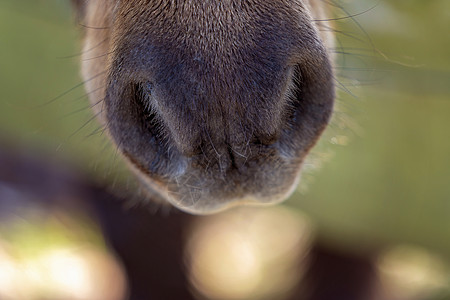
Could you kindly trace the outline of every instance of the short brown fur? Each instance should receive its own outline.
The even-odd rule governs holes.
[[[85,30],[82,72],[92,103],[100,103],[93,108],[131,168],[146,188],[155,191],[178,208],[194,213],[209,213],[239,204],[262,204],[278,202],[285,199],[295,187],[303,160],[328,123],[333,107],[334,89],[330,55],[326,48],[333,44],[329,31],[319,29],[313,19],[325,19],[327,8],[324,1],[316,0],[92,0],[87,1],[77,0],[76,4]]]

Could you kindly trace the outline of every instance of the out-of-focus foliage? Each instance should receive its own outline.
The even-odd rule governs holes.
[[[296,193],[288,203],[305,211],[316,221],[323,236],[332,242],[347,245],[368,245],[389,242],[415,243],[450,257],[450,45],[450,2],[446,0],[382,0],[372,9],[352,19],[339,20],[335,23],[343,33],[337,33],[336,52],[340,53],[336,70],[342,74],[337,85],[340,95],[339,111],[321,147],[335,154],[315,175],[306,193]],[[52,151],[60,151],[93,172],[104,155],[104,135],[91,120],[92,116],[78,76],[78,57],[80,33],[74,25],[68,2],[57,0],[6,0],[0,2],[0,135],[26,143],[37,142]],[[346,11],[337,11],[338,18],[351,14],[357,14],[375,5],[375,0],[353,1],[341,1]],[[106,173],[114,173],[108,167]],[[115,160],[113,151],[110,159]]]
[[[19,1],[7,0],[0,2],[0,90],[2,95],[0,102],[0,144],[4,143],[5,139],[31,147],[40,147],[71,158],[76,163],[90,171],[101,169],[97,174],[111,174],[116,167],[96,168],[104,163],[110,165],[103,158],[112,158],[116,164],[114,148],[106,146],[107,140],[92,116],[79,73],[81,29],[76,27],[69,1],[39,1],[29,0]]]
[[[382,242],[403,242],[421,245],[439,252],[448,258],[450,254],[450,143],[449,137],[450,119],[450,5],[448,1],[409,1],[348,1],[344,5],[348,14],[356,14],[375,5],[371,10],[352,19],[340,20],[336,22],[342,33],[337,33],[338,41],[336,48],[339,60],[336,72],[344,74],[339,79],[340,101],[346,115],[352,118],[346,130],[338,127],[342,124],[339,114],[335,116],[337,125],[331,127],[328,132],[329,136],[344,135],[352,137],[348,145],[331,147],[334,157],[327,162],[317,174],[307,193],[295,195],[290,203],[305,210],[315,218],[321,226],[323,234],[333,241],[342,243],[346,239],[351,245],[370,246]],[[338,17],[346,14],[340,11]],[[348,89],[353,95],[344,90]]]

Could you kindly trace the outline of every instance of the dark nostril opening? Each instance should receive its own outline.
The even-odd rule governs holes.
[[[113,78],[111,85],[107,91],[106,117],[109,124],[109,131],[120,150],[128,159],[132,164],[144,173],[150,176],[159,176],[156,178],[168,177],[184,172],[185,168],[185,162],[177,147],[173,147],[172,137],[158,105],[159,103],[152,93],[152,84],[144,82],[128,81],[123,82],[116,80],[121,84],[117,84]]]
[[[132,108],[130,116],[134,119],[133,123],[137,125],[143,134],[141,137],[145,143],[151,142],[160,154],[167,153],[176,148],[183,156],[190,157],[198,155],[202,152],[200,147],[195,147],[195,141],[189,141],[192,143],[177,143],[176,137],[176,133],[171,132],[169,122],[163,118],[163,114],[160,112],[157,99],[152,94],[153,85],[150,83],[132,83],[129,88],[131,92],[130,95],[131,99],[130,104]]]
[[[152,95],[152,83],[134,83],[131,88],[132,92],[132,103],[136,108],[136,114],[138,125],[151,135],[155,142],[162,142],[165,138],[164,132],[165,128],[164,124],[156,110],[153,102]]]
[[[293,79],[292,85],[289,96],[290,100],[289,105],[285,113],[285,119],[287,120],[288,128],[290,129],[294,129],[300,115],[303,110],[303,98],[302,75],[301,70],[298,64],[294,69],[293,74],[292,81]]]
[[[289,100],[287,108],[284,115],[284,126],[280,136],[280,149],[289,156],[294,157],[300,157],[306,155],[315,143],[329,122],[333,108],[334,98],[335,94],[334,89],[333,74],[329,59],[323,52],[318,55],[308,55],[306,60],[301,62],[293,69],[291,86],[288,94]]]

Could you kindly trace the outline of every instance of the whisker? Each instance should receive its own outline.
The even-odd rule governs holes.
[[[382,52],[378,50],[372,40],[370,36],[360,23],[356,20],[356,16],[366,13],[376,8],[381,2],[381,0],[379,0],[375,3],[376,4],[367,10],[357,15],[351,15],[345,8],[341,6],[340,9],[349,16],[352,21],[359,29],[364,35],[367,39],[370,45],[372,50],[375,52],[379,52],[380,55],[381,53]]]
[[[100,27],[90,26],[82,23],[78,23],[78,25],[82,27],[87,29],[102,30],[110,29],[110,27]]]
[[[41,108],[54,102],[60,99],[71,92],[83,86],[88,82],[99,77],[107,72],[106,70],[95,75],[88,79],[77,84],[73,87],[67,90],[55,97],[43,103],[37,105],[31,108],[34,109]]]
[[[343,17],[332,18],[326,19],[315,19],[312,21],[317,22],[321,22],[336,21],[349,19],[353,19],[358,16],[362,15],[374,9],[380,4],[381,0],[379,0],[377,3],[368,9],[365,10],[359,13],[353,14],[348,14],[347,16]],[[343,7],[341,6],[338,7],[343,10]]]
[[[107,128],[107,127],[105,124],[104,126],[100,126],[93,131],[85,137],[87,138],[97,135],[100,133],[100,137],[103,133]]]
[[[99,104],[103,101],[104,101],[104,97],[103,99],[101,99],[95,103],[81,108],[76,110],[72,112],[62,116],[61,118],[65,118],[76,114],[80,112],[85,111],[88,109],[91,109]]]
[[[342,35],[350,38],[355,40],[356,41],[364,43],[365,41],[358,37],[354,35],[343,31],[330,28],[331,29],[325,31],[333,31],[334,33]],[[327,25],[323,25],[324,28]],[[320,31],[324,31],[326,30],[322,30]]]
[[[346,51],[333,51],[333,53],[344,55],[357,57],[372,58],[374,57],[372,56],[367,54],[355,53],[350,52]]]
[[[119,150],[122,146],[122,141],[118,141],[120,142],[114,143],[114,146],[115,144],[113,158],[112,163],[109,164],[109,167],[107,171],[107,175],[108,175],[112,174],[112,170],[117,167],[118,159],[117,161],[118,153],[121,151]]]
[[[113,51],[100,55],[97,56],[84,59],[81,61],[88,61],[104,57],[114,53],[114,51]]]
[[[336,82],[338,85],[336,87],[345,92],[353,97],[357,99],[358,97],[351,92],[342,82],[335,77],[333,75],[333,78]]]
[[[84,128],[90,123],[98,116],[102,113],[104,112],[102,110],[100,111],[92,116],[92,117],[87,120],[89,121],[87,121],[80,127],[74,132],[73,133],[69,135],[68,139],[70,139],[72,137]]]
[[[108,38],[106,38],[94,46],[81,52],[66,56],[58,57],[55,58],[59,59],[68,59],[78,57],[84,54],[92,51],[108,40]]]

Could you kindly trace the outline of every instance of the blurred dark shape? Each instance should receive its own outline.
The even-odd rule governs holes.
[[[310,293],[307,299],[316,300],[365,300],[370,299],[373,294],[377,280],[377,273],[372,260],[370,256],[357,255],[353,253],[346,253],[317,243],[310,254],[311,258],[311,264],[306,278],[304,283],[310,291]],[[295,300],[301,298],[291,298]],[[388,300],[386,299],[376,299],[379,300]]]
[[[145,208],[124,208],[126,201],[117,197],[109,192],[104,188],[91,183],[79,173],[47,156],[32,153],[24,148],[2,147],[0,151],[0,218],[7,219],[9,215],[16,215],[24,207],[37,205],[50,212],[54,207],[71,212],[83,211],[91,214],[103,228],[105,236],[122,261],[127,273],[130,292],[129,299],[181,299],[185,300],[194,299],[189,292],[186,276],[184,272],[182,231],[188,224],[192,216],[175,211],[168,214],[152,214]]]
[[[10,214],[14,213],[22,207],[33,206],[37,205],[49,208],[53,206],[63,209],[69,210],[73,208],[83,209],[86,204],[82,202],[73,201],[74,198],[83,198],[89,195],[93,187],[80,179],[73,169],[69,169],[66,165],[60,164],[46,156],[31,152],[25,148],[8,146],[3,145],[0,149],[0,217],[5,219]]]
[[[187,230],[196,217],[174,210],[168,211],[153,212],[147,207],[139,207],[125,208],[126,201],[116,196],[103,187],[94,184],[81,174],[47,157],[33,153],[23,148],[1,148],[0,153],[0,217],[5,218],[20,206],[35,205],[66,210],[70,212],[81,211],[90,213],[103,229],[105,237],[121,260],[128,276],[129,292],[129,300],[184,300],[195,299],[189,285],[185,269],[184,252]],[[337,252],[333,249],[316,244],[310,251],[310,262],[303,281],[293,290],[289,299],[316,300],[369,300],[376,277],[372,257]]]
[[[184,271],[184,260],[183,249],[185,238],[183,230],[188,227],[190,222],[194,217],[174,210],[167,214],[152,213],[145,208],[137,208],[123,209],[124,200],[117,198],[98,189],[96,193],[96,199],[93,203],[106,237],[122,261],[127,272],[130,291],[130,300],[150,299],[161,300],[185,300],[194,299],[189,290],[187,277]]]

